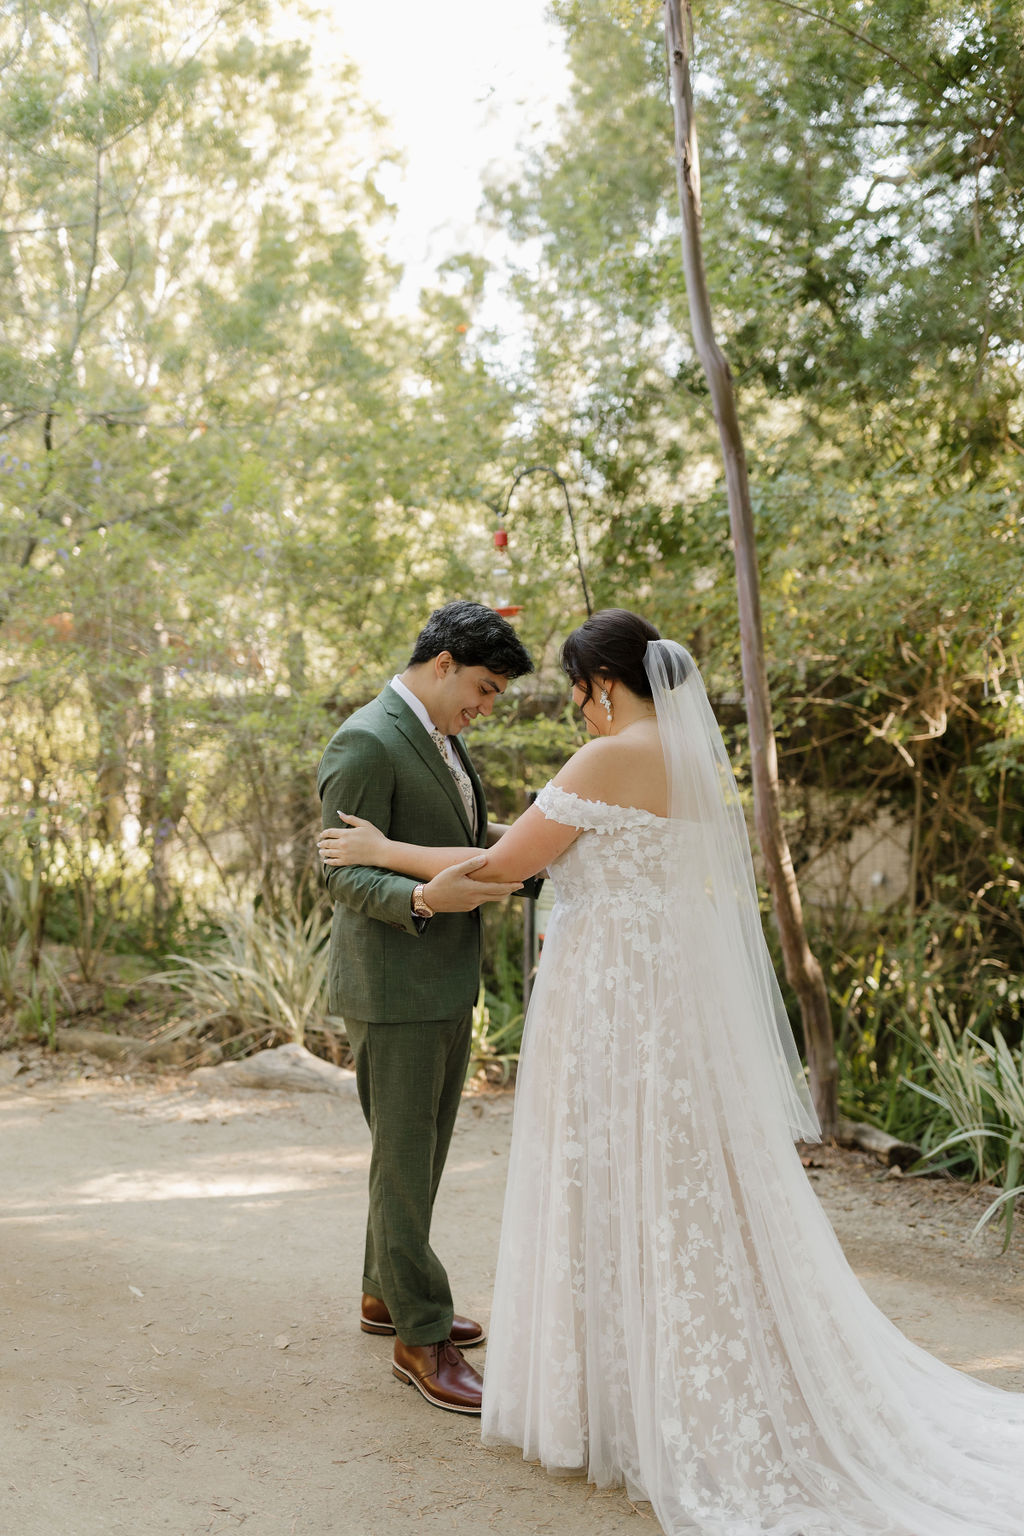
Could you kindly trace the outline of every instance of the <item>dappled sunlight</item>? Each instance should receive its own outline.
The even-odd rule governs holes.
[[[0,1126],[5,1135],[31,1125],[39,1120],[40,1110],[38,1104],[21,1098],[15,1099],[5,1095],[0,1102]]]
[[[276,1149],[258,1158],[235,1152],[225,1157],[203,1155],[184,1168],[180,1157],[176,1166],[99,1172],[61,1190],[60,1197],[44,1205],[35,1199],[6,1198],[6,1221],[58,1218],[84,1206],[203,1200],[231,1200],[245,1202],[283,1195],[316,1195],[326,1191],[342,1195],[351,1181],[347,1176],[357,1174],[361,1189],[365,1173],[365,1156],[360,1152],[312,1151],[308,1148]]]
[[[1016,1349],[1000,1349],[998,1355],[980,1354],[976,1356],[960,1357],[957,1362],[957,1367],[970,1374],[982,1374],[992,1377],[996,1377],[1016,1371],[1024,1370],[1024,1347]]]
[[[15,1128],[48,1113],[58,1112],[82,1102],[108,1102],[117,1112],[161,1124],[207,1125],[243,1121],[253,1122],[280,1115],[282,1108],[297,1109],[304,1120],[317,1124],[356,1124],[362,1132],[366,1127],[358,1101],[328,1094],[306,1094],[295,1090],[234,1088],[230,1094],[214,1092],[187,1079],[172,1083],[100,1077],[53,1082],[28,1089],[18,1080],[0,1089],[0,1123],[5,1128]]]
[[[81,1188],[76,1204],[82,1205],[136,1201],[159,1201],[189,1199],[245,1199],[272,1194],[294,1193],[322,1188],[322,1182],[288,1175],[237,1175],[218,1178],[192,1177],[173,1172],[128,1175],[110,1174],[89,1181]]]
[[[445,1177],[447,1181],[460,1174],[494,1174],[504,1180],[506,1171],[507,1149],[502,1148],[501,1155],[494,1153],[481,1157],[459,1157],[456,1150],[450,1153],[445,1168]]]

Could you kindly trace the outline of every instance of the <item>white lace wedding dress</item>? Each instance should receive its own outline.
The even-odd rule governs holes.
[[[669,1536],[1020,1536],[1024,1531],[1024,1398],[973,1381],[911,1344],[869,1301],[847,1264],[807,1179],[767,1082],[772,1068],[755,1041],[741,1053],[729,1050],[731,1030],[745,996],[706,887],[685,872],[696,824],[582,799],[550,784],[536,801],[546,817],[584,830],[551,870],[557,898],[528,1018],[516,1094],[514,1133],[485,1376],[483,1432],[487,1444],[511,1443],[552,1471],[582,1469],[599,1487],[624,1482],[631,1495],[649,1499]]]

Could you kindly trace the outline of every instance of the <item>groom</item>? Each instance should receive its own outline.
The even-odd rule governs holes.
[[[363,1110],[373,1137],[360,1327],[373,1334],[397,1334],[392,1371],[440,1409],[472,1414],[480,1413],[482,1380],[459,1349],[484,1341],[480,1324],[454,1314],[448,1278],[429,1241],[432,1208],[446,1157],[470,1058],[471,1018],[480,982],[481,903],[508,895],[514,886],[476,881],[462,864],[425,883],[368,866],[324,869],[325,882],[334,901],[329,970],[329,1008],[344,1017]],[[532,660],[510,625],[491,609],[460,600],[434,612],[421,632],[406,669],[339,728],[325,750],[317,775],[325,827],[338,827],[338,811],[365,817],[395,840],[433,846],[487,846],[487,813],[482,787],[459,735],[468,722],[490,712],[509,680],[532,671]]]

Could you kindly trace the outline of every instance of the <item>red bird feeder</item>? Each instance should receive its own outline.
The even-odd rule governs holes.
[[[524,478],[540,473],[551,476],[559,485],[563,494],[585,604],[588,617],[593,616],[593,608],[584,568],[567,484],[562,476],[550,466],[542,464],[533,464],[517,472],[506,496],[503,510],[497,512],[500,525],[509,509],[514,491]],[[494,569],[494,585],[497,592],[511,594],[511,573],[508,566],[501,563],[502,558],[499,552]],[[504,526],[499,526],[493,536],[496,551],[508,550],[508,535]],[[522,611],[520,607],[509,604],[502,606],[495,604],[493,610],[503,616],[512,616]]]
[[[494,568],[495,589],[503,593],[508,593],[510,585],[510,569],[499,556]],[[509,618],[518,615],[522,610],[521,605],[500,602],[494,606],[494,611],[503,617]],[[493,536],[495,551],[506,551],[508,546],[508,534],[506,528],[498,527]]]

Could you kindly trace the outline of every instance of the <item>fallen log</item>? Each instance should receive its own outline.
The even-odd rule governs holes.
[[[144,1062],[183,1065],[193,1048],[183,1039],[158,1039],[149,1041],[87,1028],[68,1027],[55,1030],[53,1048],[62,1053],[88,1053],[104,1060]]]
[[[854,1147],[868,1152],[877,1157],[889,1167],[897,1167],[904,1171],[922,1158],[922,1150],[913,1144],[905,1142],[871,1125],[840,1118],[835,1138],[840,1146]]]
[[[252,1088],[326,1092],[343,1096],[356,1096],[356,1074],[323,1060],[296,1043],[289,1043],[240,1060],[196,1068],[190,1075],[190,1081],[213,1091],[224,1086]]]

